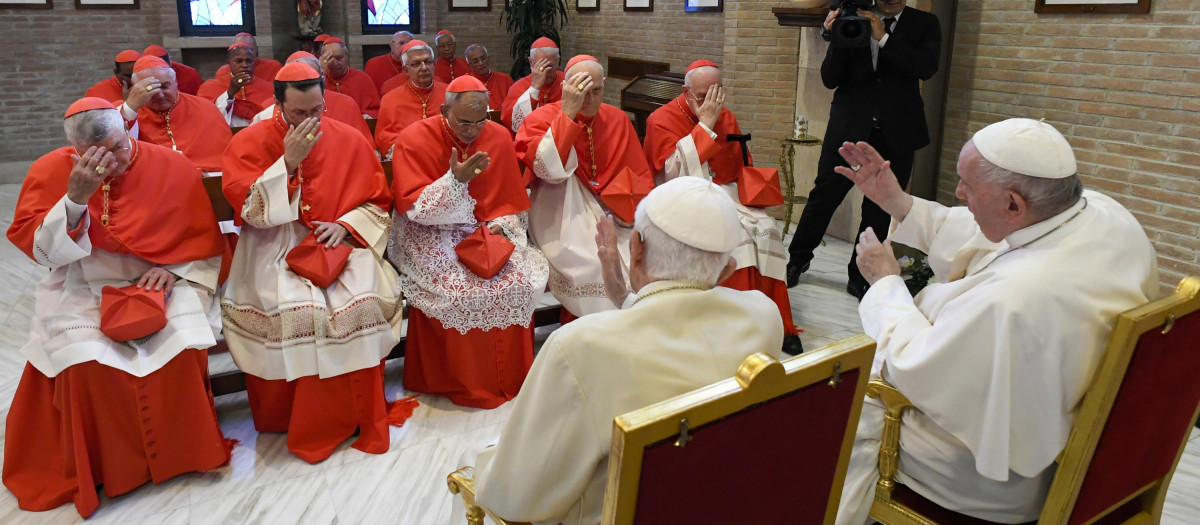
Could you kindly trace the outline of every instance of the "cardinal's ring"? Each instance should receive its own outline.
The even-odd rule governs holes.
[[[314,135],[311,133],[310,133],[306,135],[306,139],[311,142],[315,140],[315,135]]]

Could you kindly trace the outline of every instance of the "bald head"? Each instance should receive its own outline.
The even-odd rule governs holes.
[[[413,35],[407,31],[397,31],[393,36],[389,44],[389,54],[394,61],[401,62],[402,60],[402,47],[413,39]]]
[[[574,78],[574,75],[580,74],[590,78],[593,84],[591,88],[587,90],[583,103],[579,110],[579,114],[585,117],[591,117],[596,115],[602,107],[605,81],[603,65],[593,60],[583,60],[565,70],[564,89],[576,89],[577,85],[583,82],[584,77]]]
[[[602,84],[604,77],[604,68],[600,63],[592,60],[582,60],[565,71],[565,75],[569,78],[574,74],[578,72],[585,72],[592,78],[595,83]]]
[[[335,43],[327,43],[323,48],[323,53],[329,57],[327,63],[327,73],[336,79],[340,78],[347,74],[349,67],[349,58],[348,47],[343,43],[333,42]]]
[[[289,61],[286,63],[300,62],[310,66],[321,75],[321,80],[324,81],[324,72],[321,67],[318,59],[309,57],[298,57]]]
[[[247,33],[242,33],[234,37],[233,43],[243,43],[249,45],[254,51],[256,56],[258,53],[258,47],[257,42],[254,36]]]
[[[699,95],[704,95],[712,85],[721,84],[721,73],[718,68],[710,66],[702,66],[689,71],[685,76],[684,85],[691,91]]]

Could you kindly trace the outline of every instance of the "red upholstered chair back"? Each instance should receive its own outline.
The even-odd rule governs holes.
[[[1090,523],[1121,523],[1134,516],[1155,518],[1160,515],[1166,489],[1200,409],[1200,294],[1200,277],[1190,277],[1181,282],[1175,294],[1122,314],[1117,320],[1097,376],[1086,397],[1064,454],[1040,522],[1079,525]]]
[[[604,523],[672,524],[719,523],[833,523],[875,348],[869,337],[858,336],[780,363],[761,353],[748,358],[734,378],[617,418],[614,427]]]

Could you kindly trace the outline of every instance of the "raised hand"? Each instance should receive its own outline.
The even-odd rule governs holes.
[[[718,84],[710,86],[706,95],[704,102],[698,109],[695,109],[699,121],[712,130],[720,116],[723,107],[724,95],[723,87]]]
[[[456,148],[452,148],[450,160],[450,169],[456,179],[462,183],[468,183],[487,169],[490,164],[490,156],[485,152],[480,151],[475,153],[463,162],[458,162],[458,152]]]
[[[323,244],[328,248],[334,248],[346,238],[348,231],[345,226],[335,222],[328,222],[312,221],[317,226],[313,231],[313,235],[316,236],[318,243]]]
[[[856,247],[857,254],[856,263],[863,277],[871,284],[888,275],[901,275],[900,268],[889,239],[881,243],[870,226],[859,237],[859,241]]]
[[[550,60],[543,58],[533,64],[531,72],[531,86],[539,90],[539,91],[549,86],[554,71],[553,66]]]
[[[850,166],[838,166],[834,168],[836,172],[852,180],[864,195],[897,220],[903,220],[912,206],[912,197],[904,192],[891,168],[890,161],[885,161],[875,149],[866,142],[851,143],[846,141],[837,151]]]
[[[146,105],[156,94],[160,92],[160,82],[155,77],[149,77],[139,81],[130,88],[125,99],[126,105],[132,110],[136,112]]]
[[[243,71],[231,77],[229,86],[227,90],[227,95],[229,98],[233,98],[239,90],[240,90],[251,83],[253,77],[248,73]]]
[[[319,131],[320,121],[315,117],[309,117],[296,126],[292,127],[285,135],[284,140],[285,151],[284,155],[285,165],[288,174],[292,176],[323,134]]]
[[[623,272],[614,221],[612,215],[606,215],[600,219],[597,225],[598,232],[595,238],[598,249],[597,254],[601,263],[603,280],[606,294],[616,307],[621,308],[629,294],[629,290]]]
[[[67,197],[73,202],[85,206],[96,190],[102,185],[104,180],[109,173],[116,169],[118,165],[114,155],[105,148],[98,146],[91,146],[82,156],[71,154],[74,162],[68,181]]]
[[[579,111],[582,107],[587,93],[594,87],[594,83],[590,75],[586,72],[578,71],[569,78],[564,81],[562,92],[562,111],[569,119],[574,120]]]
[[[169,295],[177,278],[167,270],[159,267],[154,267],[144,273],[137,283],[137,287],[150,291],[164,290],[165,295]]]

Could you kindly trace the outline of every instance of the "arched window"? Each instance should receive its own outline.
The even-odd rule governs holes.
[[[363,34],[390,34],[403,30],[409,31],[415,34],[420,32],[420,13],[418,0],[361,0],[362,30]]]
[[[241,32],[255,33],[253,0],[177,0],[181,36],[233,36]]]

